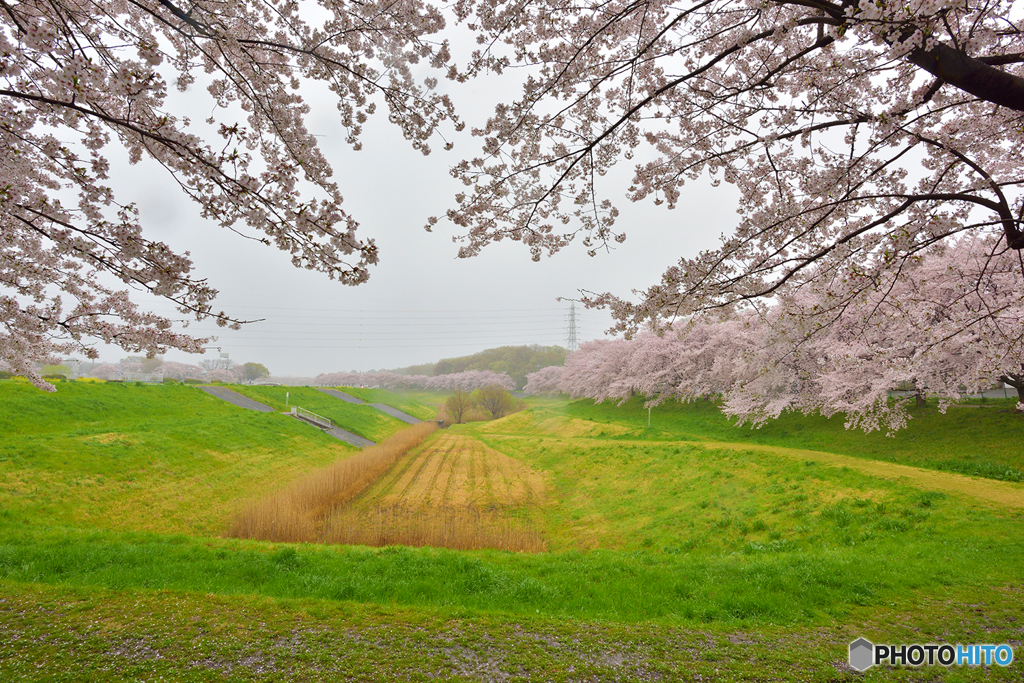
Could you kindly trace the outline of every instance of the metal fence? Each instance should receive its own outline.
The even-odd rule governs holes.
[[[334,426],[332,421],[328,418],[321,416],[300,407],[292,407],[292,413],[306,420],[326,429],[330,429]]]

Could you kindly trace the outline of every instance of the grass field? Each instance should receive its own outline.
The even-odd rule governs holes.
[[[86,529],[118,529],[217,536],[239,503],[257,491],[291,480],[311,467],[323,466],[356,450],[288,416],[241,410],[188,385],[135,386],[116,383],[90,384],[74,382],[61,383],[57,392],[48,395],[23,382],[0,381],[0,515],[9,523],[37,526],[68,526]]]
[[[654,408],[650,430],[643,407],[542,400],[505,419],[444,429],[404,456],[327,519],[372,533],[464,527],[478,533],[531,533],[545,552],[282,543],[221,537],[245,500],[280,491],[357,452],[288,417],[240,410],[189,387],[61,384],[56,395],[43,394],[22,383],[0,381],[0,680],[623,680],[969,681],[1023,679],[1024,587],[1024,483],[965,477],[935,463],[958,461],[1024,471],[1020,419],[997,406],[972,409],[975,423],[922,411],[903,439],[848,434],[832,421],[800,418],[754,432],[731,426],[702,405]],[[876,668],[857,675],[846,666],[846,645],[859,636],[885,643],[1014,643],[1018,659],[1010,668]]]

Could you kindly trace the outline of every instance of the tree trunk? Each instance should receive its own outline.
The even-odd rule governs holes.
[[[1007,384],[1016,389],[1018,394],[1018,398],[1021,403],[1024,403],[1024,374],[1020,375],[1011,375],[1006,375],[1000,378],[1005,384]]]

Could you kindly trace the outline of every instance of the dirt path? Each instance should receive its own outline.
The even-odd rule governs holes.
[[[239,407],[260,412],[274,412],[273,408],[248,398],[239,393],[225,387],[217,386],[199,386],[198,388],[207,393]]]

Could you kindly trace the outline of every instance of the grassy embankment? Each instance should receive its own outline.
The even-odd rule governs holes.
[[[845,644],[861,634],[878,642],[997,642],[1021,640],[1023,551],[1020,508],[922,488],[919,482],[887,479],[788,453],[691,443],[715,435],[647,429],[627,410],[551,402],[499,422],[456,427],[408,456],[345,510],[403,495],[402,504],[429,510],[462,495],[466,502],[510,503],[526,510],[552,552],[529,554],[431,549],[300,546],[212,538],[202,529],[152,529],[144,506],[122,506],[117,523],[81,517],[92,498],[78,485],[56,489],[47,500],[24,499],[0,520],[4,627],[23,647],[0,646],[0,675],[67,671],[101,679],[129,671],[141,676],[271,678],[286,670],[291,678],[317,678],[325,670],[369,678],[371,672],[411,680],[437,675],[486,680],[501,675],[562,679],[593,676],[613,680],[770,675],[805,680],[844,680]],[[160,451],[161,471],[181,471],[176,481],[160,489],[157,476],[140,481],[138,494],[151,502],[178,494],[181,508],[202,507],[212,494],[187,482],[209,470],[168,437]],[[105,450],[90,455],[91,464],[41,455],[31,438],[4,452],[5,482],[35,470],[59,481],[67,472],[122,467]],[[113,414],[142,402],[134,393],[167,388],[113,387],[102,409],[110,411],[88,434],[137,433]],[[268,464],[240,449],[225,480],[236,501],[268,486],[253,470]],[[199,403],[207,421],[231,423],[210,433],[241,437],[261,433],[257,426],[289,424],[282,416],[218,417],[212,403]],[[37,410],[31,421],[57,451],[77,438],[58,415]],[[189,432],[184,408],[167,420],[150,417],[145,434],[180,428],[181,439]],[[945,457],[970,459],[974,445],[947,429]],[[873,670],[866,680],[914,677],[914,671]],[[939,670],[936,680],[971,680],[972,671]],[[985,673],[992,680],[1020,678],[1017,666]],[[1006,452],[1007,465],[1021,468],[1022,455]],[[207,514],[226,524],[231,515],[220,508]],[[322,465],[312,457],[290,474]],[[3,506],[20,495],[5,485]],[[1020,484],[990,482],[1022,494]],[[290,441],[274,457],[288,458]],[[117,404],[118,390],[134,397]],[[5,399],[12,384],[0,383]]]
[[[237,385],[230,387],[248,397],[270,406],[279,411],[286,411],[289,406],[298,406],[330,419],[339,427],[375,442],[379,442],[407,426],[404,422],[370,406],[349,403],[311,387],[262,386]]]
[[[772,445],[788,448],[817,450],[1007,481],[1024,482],[1024,420],[1014,408],[1017,399],[994,399],[950,407],[945,414],[940,413],[934,400],[924,407],[911,406],[908,427],[889,436],[882,432],[866,433],[844,429],[842,416],[824,417],[787,413],[757,429],[736,425],[734,421],[722,414],[716,404],[705,401],[683,404],[669,402],[651,409],[651,428],[647,431],[648,413],[642,398],[634,398],[619,407],[612,401],[596,405],[589,401],[566,402],[557,399],[541,400],[540,404],[552,406],[555,412],[603,423],[610,423],[645,429],[644,438],[659,440],[691,439],[695,440]]]
[[[244,499],[355,452],[354,448],[287,416],[241,410],[188,385],[139,386],[116,383],[59,383],[57,393],[43,393],[24,382],[0,380],[0,514],[5,522],[29,529],[52,527],[146,531],[214,536],[223,532],[225,521]]]
[[[412,391],[405,393],[398,393],[381,389],[372,389],[349,387],[336,387],[341,391],[369,403],[382,403],[398,409],[414,417],[424,420],[434,419],[439,404],[443,404],[447,397],[447,395],[421,391]]]

